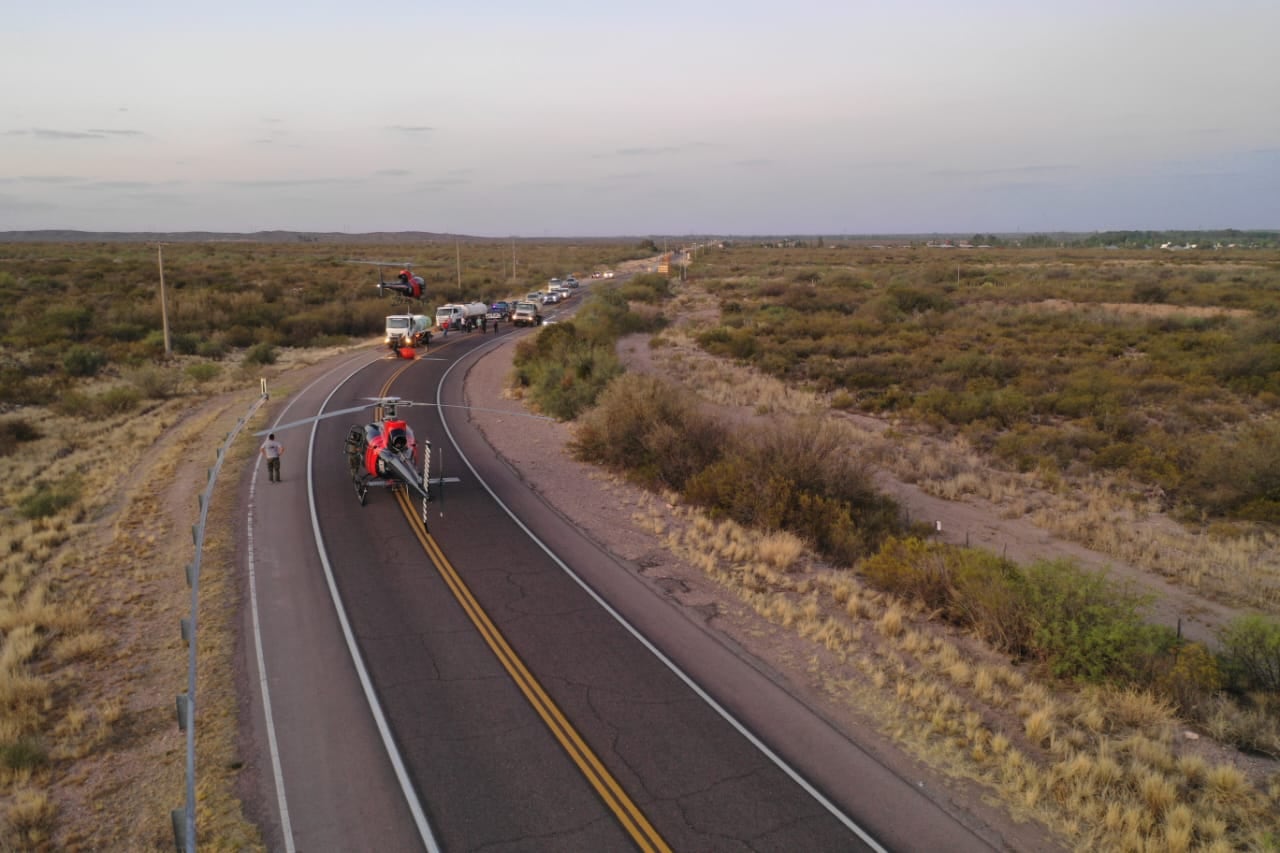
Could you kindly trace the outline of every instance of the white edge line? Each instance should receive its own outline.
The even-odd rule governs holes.
[[[330,591],[351,655],[376,724],[424,843],[429,853],[440,853],[425,816],[408,780],[402,761],[391,737],[382,711],[371,691],[371,684],[357,649],[343,608],[340,602],[319,529],[314,502],[314,485],[311,472],[315,435],[314,425],[308,449],[308,496],[314,536],[321,561],[324,567]],[[254,639],[266,728],[283,834],[287,853],[297,853],[289,817],[285,786],[272,710],[259,617],[254,554],[253,521],[258,467],[256,461],[251,479],[247,527],[248,566]],[[276,418],[277,425],[300,395],[339,370],[339,366],[326,372],[308,385],[288,402]],[[344,378],[338,388],[357,373],[380,359],[367,362]],[[336,392],[336,387],[325,399],[322,408]]]
[[[492,498],[524,533],[575,582],[610,615],[710,707],[789,777],[866,844],[878,853],[888,853],[887,849],[883,847],[850,817],[818,790],[703,689],[672,660],[655,646],[565,563],[516,516],[481,477],[459,446],[445,419],[441,395],[444,382],[453,369],[463,362],[461,358],[445,370],[437,386],[436,401],[443,428],[456,452],[471,473]],[[490,346],[482,346],[470,351],[465,355],[475,355]]]
[[[257,592],[253,518],[256,507],[256,487],[259,469],[255,454],[255,462],[249,490],[249,504],[246,518],[247,562],[251,616],[255,653],[259,674],[259,687],[263,705],[263,710],[273,777],[286,853],[297,853],[289,814],[285,784],[274,719],[262,635]],[[286,404],[274,421],[278,425],[297,399],[297,394]],[[299,394],[303,393],[340,368],[334,367],[306,386]]]
[[[254,540],[253,519],[259,466],[255,463],[249,491],[249,504],[247,518],[248,580],[256,660],[259,672],[259,682],[273,776],[275,784],[280,818],[286,853],[295,853],[296,849],[293,837],[275,728],[265,662],[256,586],[256,570],[254,554]]]
[[[316,510],[314,480],[312,470],[318,424],[313,424],[308,447],[307,478],[307,493],[315,542],[338,619],[373,718],[423,843],[429,853],[439,853],[440,849],[408,775],[404,762],[395,743],[384,713],[374,693],[371,679],[365,666],[336,586],[336,582],[325,548]],[[358,368],[338,383],[321,404],[321,412],[337,390],[358,373],[375,361]]]

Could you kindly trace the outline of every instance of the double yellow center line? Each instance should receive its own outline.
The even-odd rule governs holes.
[[[414,533],[444,580],[494,654],[557,740],[641,850],[667,853],[670,849],[662,838],[545,691],[479,604],[432,537],[424,529],[420,518],[405,491],[397,491],[397,500]]]
[[[427,530],[406,489],[396,489],[396,499],[409,525],[438,572],[493,653],[562,747],[640,849],[649,853],[670,853],[671,849],[542,687],[483,609]],[[381,396],[386,396],[394,380],[410,366],[412,361],[394,373],[384,386]]]

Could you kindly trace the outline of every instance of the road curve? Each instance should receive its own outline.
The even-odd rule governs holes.
[[[273,850],[424,848],[418,803],[444,849],[581,850],[625,849],[637,844],[579,770],[471,624],[438,563],[447,563],[559,709],[671,849],[832,850],[992,849],[990,843],[943,813],[785,691],[771,675],[672,606],[638,572],[605,553],[529,491],[468,425],[464,408],[412,408],[408,419],[420,437],[429,437],[453,482],[431,509],[431,537],[441,552],[434,564],[388,493],[372,493],[365,509],[355,502],[339,448],[350,422],[342,417],[317,424],[314,502],[333,584],[391,733],[391,759],[360,688],[312,535],[301,469],[302,436],[287,438],[284,483],[247,482],[253,540],[246,543],[259,618],[246,606],[245,635],[262,641],[244,643],[248,772],[244,793]],[[462,406],[462,376],[480,350],[507,343],[503,336],[456,336],[413,365],[368,355],[352,359],[292,397],[282,421],[308,416],[336,385],[331,410],[378,393],[397,369],[393,394]],[[411,781],[408,802],[398,775]]]

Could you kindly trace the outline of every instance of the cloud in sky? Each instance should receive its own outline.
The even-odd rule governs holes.
[[[371,0],[357,8],[283,0],[267,7],[241,0],[200,7],[123,1],[107,7],[77,2],[72,18],[40,3],[11,9],[0,35],[0,76],[25,83],[0,89],[0,228],[150,229],[159,221],[179,230],[424,230],[493,235],[912,232],[1185,227],[1280,227],[1280,110],[1271,109],[1280,80],[1271,40],[1280,29],[1280,5],[1260,0],[1225,0],[1209,13],[1185,0],[1083,1],[1070,7],[983,0],[960,7],[931,0],[886,6],[799,0],[786,8],[745,0],[726,16],[722,3],[653,0],[646,20],[671,22],[660,34],[625,9],[556,0],[529,7],[503,0],[481,7],[429,8],[403,0]]]

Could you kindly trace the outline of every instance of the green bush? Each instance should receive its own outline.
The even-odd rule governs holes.
[[[177,392],[180,382],[180,375],[177,370],[173,368],[153,365],[148,365],[127,371],[124,378],[146,399],[166,399],[172,396]]]
[[[96,395],[90,395],[73,391],[65,393],[54,404],[54,410],[63,415],[78,417],[88,420],[99,419],[132,411],[140,404],[142,397],[137,388],[120,384]]]
[[[227,347],[225,343],[220,340],[214,339],[206,339],[199,342],[196,348],[196,354],[201,357],[216,360],[220,360],[226,355]]]
[[[838,427],[823,419],[796,419],[754,429],[742,429],[732,435],[720,458],[690,478],[683,491],[687,501],[706,507],[712,515],[724,515],[741,524],[770,530],[785,529],[814,544],[824,555],[836,561],[851,562],[863,556],[900,527],[898,505],[873,489],[868,471],[844,445],[845,436]]]
[[[671,296],[671,286],[670,281],[666,276],[655,273],[646,273],[634,277],[616,289],[626,300],[631,301],[649,303],[656,303]]]
[[[71,480],[56,485],[46,483],[37,485],[33,492],[20,500],[18,508],[20,515],[31,520],[52,516],[63,509],[72,505],[79,499],[80,493],[79,485]]]
[[[1015,564],[981,549],[961,548],[915,538],[901,539],[892,536],[884,542],[878,552],[860,565],[861,571],[874,586],[913,601],[917,601],[959,627],[973,631],[1002,651],[1018,656],[1028,654],[1031,631],[1025,589],[1025,578]]]
[[[583,414],[570,447],[577,457],[619,471],[648,486],[682,489],[689,478],[719,458],[726,441],[726,432],[718,422],[700,412],[692,402],[670,385],[654,377],[624,374],[612,381],[598,398],[596,406]]]
[[[70,347],[64,355],[62,360],[63,368],[68,375],[78,377],[91,377],[97,374],[106,364],[108,360],[106,354],[97,348],[76,344]]]
[[[277,352],[275,347],[269,343],[262,342],[250,346],[246,352],[244,358],[244,364],[248,366],[257,366],[274,364],[277,360]]]
[[[527,389],[533,401],[541,411],[562,420],[573,419],[593,403],[611,379],[623,371],[611,342],[599,341],[581,334],[573,321],[546,326],[534,335],[526,338],[518,345],[513,362],[517,381]]]
[[[1172,629],[1148,624],[1141,619],[1138,611],[1148,603],[1148,599],[1116,586],[1101,572],[1086,572],[1065,561],[1038,561],[1025,569],[1032,652],[1046,663],[1055,675],[1097,681],[1116,679],[1128,681],[1147,681],[1152,675],[1157,659],[1174,648],[1177,636]]]
[[[1243,690],[1257,690],[1280,694],[1280,621],[1273,617],[1258,615],[1247,615],[1235,619],[1224,628],[1219,636],[1222,647],[1221,654],[1226,671],[1236,687]]]
[[[188,365],[184,370],[185,374],[197,383],[205,383],[217,377],[221,373],[221,368],[218,364],[207,362],[201,362]]]
[[[11,771],[28,772],[46,764],[48,760],[48,750],[39,738],[27,735],[0,746],[0,760],[5,768]]]

